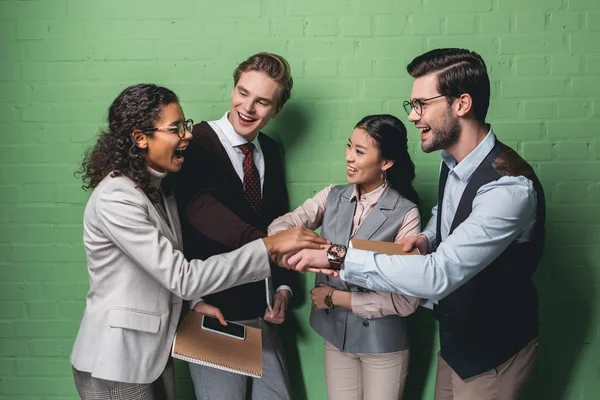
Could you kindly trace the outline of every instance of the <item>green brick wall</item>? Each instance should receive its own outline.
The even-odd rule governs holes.
[[[88,284],[81,238],[82,213],[87,196],[73,176],[85,147],[90,144],[104,119],[108,105],[123,87],[145,80],[167,85],[180,95],[187,116],[197,120],[219,118],[226,109],[231,88],[231,73],[238,62],[256,51],[273,51],[286,56],[292,65],[295,84],[292,100],[266,131],[280,140],[285,150],[289,186],[294,207],[330,182],[344,182],[344,144],[355,122],[368,113],[390,112],[407,121],[401,103],[410,94],[411,82],[403,67],[417,54],[441,46],[468,47],[481,53],[489,65],[493,95],[489,117],[500,139],[516,147],[538,172],[548,196],[548,244],[543,263],[536,276],[541,300],[542,338],[540,358],[525,399],[596,399],[600,390],[600,176],[600,2],[596,0],[185,0],[0,0],[0,399],[76,399],[68,357],[81,316]],[[321,340],[308,326],[309,305],[305,298],[313,278],[306,276],[300,302],[284,331],[296,398],[325,399]],[[427,309],[410,318],[413,347],[408,393],[410,399],[432,399],[437,345],[435,326]],[[417,184],[426,204],[424,218],[435,199],[439,154],[425,155],[419,150],[417,130],[410,126],[412,154],[417,165]],[[179,398],[193,399],[185,364],[177,364]]]

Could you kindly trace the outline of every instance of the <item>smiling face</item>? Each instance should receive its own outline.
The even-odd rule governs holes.
[[[149,133],[144,133],[137,131],[133,134],[137,147],[143,149],[146,159],[147,165],[157,171],[173,173],[180,170],[184,159],[181,152],[187,147],[192,136],[190,132],[186,130],[184,136],[180,139],[176,130],[167,130],[161,129],[167,127],[174,127],[185,121],[184,113],[179,103],[172,103],[162,107],[160,119],[154,123],[154,128],[162,128]]]
[[[422,150],[427,153],[437,150],[445,149],[447,150],[457,143],[459,139],[461,130],[458,118],[454,113],[451,106],[447,103],[447,97],[442,96],[423,103],[421,115],[418,115],[414,108],[410,113],[408,119],[415,124],[416,128],[421,132],[421,140]],[[411,99],[429,99],[440,95],[437,88],[437,74],[431,73],[415,79],[412,90]]]
[[[231,94],[231,105],[228,118],[236,133],[242,136],[248,141],[252,141],[263,127],[280,111],[277,104],[280,88],[278,83],[263,72],[250,70],[242,73]]]
[[[391,167],[393,162],[381,158],[381,153],[374,139],[364,130],[360,128],[355,128],[348,142],[346,151],[347,171],[347,178],[349,183],[358,185],[361,193],[367,193],[379,187],[383,182],[384,171]]]

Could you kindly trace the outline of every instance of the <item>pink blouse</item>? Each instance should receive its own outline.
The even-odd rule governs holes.
[[[394,314],[405,316],[412,314],[421,303],[421,299],[389,292],[351,292],[351,299],[352,312],[361,318],[376,318]],[[268,227],[268,234],[271,235],[291,227],[302,226],[313,230],[321,226],[325,210],[326,199],[334,185],[329,185],[294,210],[274,220]],[[356,206],[351,233],[351,239],[362,223],[375,206],[388,186],[385,184],[368,193],[359,195],[355,187],[351,198],[357,198]],[[404,220],[395,237],[396,242],[406,236],[419,234],[421,230],[419,210],[415,207],[407,213]]]

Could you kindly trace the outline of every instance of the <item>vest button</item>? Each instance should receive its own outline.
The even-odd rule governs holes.
[[[370,326],[369,325],[369,321],[365,320],[366,321],[363,321],[362,325],[366,327]]]
[[[324,311],[327,316],[329,313],[329,309],[325,309]]]

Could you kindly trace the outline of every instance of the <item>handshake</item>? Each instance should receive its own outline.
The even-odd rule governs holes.
[[[295,227],[277,233],[263,239],[268,250],[272,262],[284,268],[301,272],[314,272],[336,277],[339,275],[339,270],[345,255],[345,250],[333,247],[332,251],[328,251],[331,246],[329,241],[308,229],[300,227]],[[427,238],[423,233],[415,236],[407,236],[396,242],[401,247],[390,252],[381,251],[385,254],[407,254],[412,251],[418,254],[429,254],[429,243]],[[381,252],[372,248],[363,248],[361,249]]]
[[[266,247],[272,262],[284,268],[297,271],[302,273],[307,272],[321,273],[332,276],[338,276],[338,271],[331,269],[327,253],[331,243],[327,240],[314,232],[308,229],[300,227],[295,227],[277,233],[271,236],[263,238]]]

